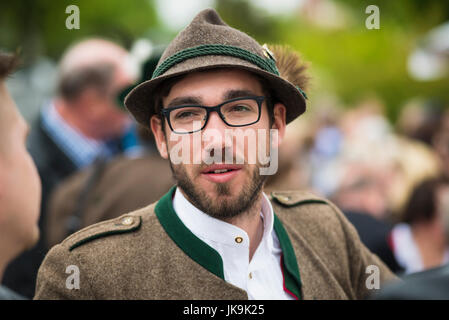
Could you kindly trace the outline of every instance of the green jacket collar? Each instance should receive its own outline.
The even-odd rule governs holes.
[[[171,239],[175,242],[180,249],[195,261],[210,272],[224,280],[223,265],[222,259],[218,252],[193,234],[181,221],[175,211],[172,204],[172,198],[177,186],[173,186],[158,202],[155,208],[156,215],[162,226]],[[281,222],[274,213],[274,229],[280,242],[281,248],[283,253],[281,261],[281,265],[284,277],[284,290],[295,296],[296,298],[301,299],[301,283],[299,270],[296,257],[289,237]]]

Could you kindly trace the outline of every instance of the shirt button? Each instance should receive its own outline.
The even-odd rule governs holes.
[[[243,238],[239,236],[235,238],[235,242],[240,244],[241,243],[243,242]]]
[[[249,275],[249,279],[252,279],[252,273],[250,271]]]

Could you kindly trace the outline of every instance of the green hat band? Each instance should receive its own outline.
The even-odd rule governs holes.
[[[274,60],[270,59],[264,59],[258,55],[241,48],[233,46],[218,44],[207,44],[185,49],[176,53],[165,60],[153,73],[152,78],[153,79],[164,73],[173,66],[183,61],[200,56],[213,55],[222,55],[236,57],[247,61],[257,66],[266,71],[279,76],[279,73]]]

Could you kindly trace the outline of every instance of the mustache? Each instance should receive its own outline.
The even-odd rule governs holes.
[[[201,166],[204,167],[213,164],[245,164],[248,162],[243,155],[239,154],[234,151],[232,147],[210,147],[212,148],[207,148],[202,151],[201,158]]]

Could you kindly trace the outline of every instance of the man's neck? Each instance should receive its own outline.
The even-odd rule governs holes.
[[[416,243],[419,250],[422,261],[425,268],[429,268],[439,266],[443,262],[444,256],[446,249],[445,243],[438,235],[432,227],[428,225],[420,225],[418,226],[413,226],[412,229],[413,238]]]
[[[219,219],[208,214],[207,212],[200,209],[194,203],[186,194],[182,188],[178,187],[178,191],[182,194],[182,196],[189,204],[193,206],[198,210],[212,218],[218,220],[231,224],[245,231],[248,236],[249,242],[249,260],[250,262],[263,237],[264,230],[264,226],[263,219],[260,214],[262,209],[262,201],[264,201],[264,196],[262,190],[257,194],[252,202],[252,206],[247,210],[241,213],[236,216],[231,218],[227,218]]]

